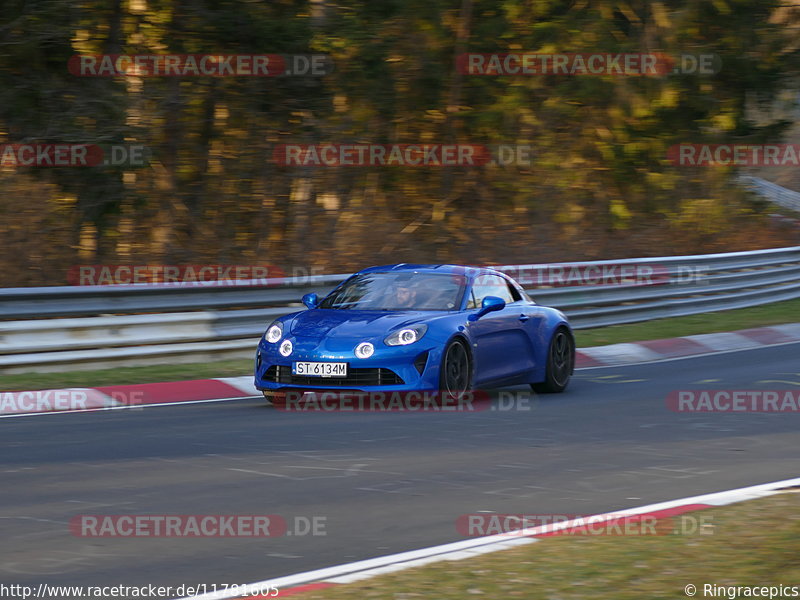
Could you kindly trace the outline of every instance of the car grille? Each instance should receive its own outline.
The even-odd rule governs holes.
[[[374,386],[391,385],[402,385],[406,382],[392,370],[385,368],[349,368],[347,376],[343,377],[319,377],[300,375],[293,375],[291,366],[274,365],[268,368],[263,378],[265,381],[295,386],[303,386],[308,385],[329,387],[327,388],[342,387]]]

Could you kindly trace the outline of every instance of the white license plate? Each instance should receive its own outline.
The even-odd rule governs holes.
[[[347,363],[339,362],[295,362],[293,365],[293,374],[297,375],[323,377],[345,377],[347,374]]]

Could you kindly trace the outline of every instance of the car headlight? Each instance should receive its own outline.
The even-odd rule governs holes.
[[[424,335],[427,330],[427,325],[423,324],[419,324],[411,327],[401,329],[394,332],[385,338],[384,343],[390,346],[407,345],[411,344],[419,340]]]
[[[274,322],[267,330],[265,336],[266,341],[270,343],[275,343],[279,341],[283,334],[283,330],[282,323],[278,322]]]
[[[356,357],[361,358],[368,358],[373,355],[374,351],[374,345],[368,342],[362,342],[356,346],[354,353],[355,352]]]
[[[292,353],[293,346],[290,340],[286,339],[280,344],[279,351],[282,356],[287,357]]]

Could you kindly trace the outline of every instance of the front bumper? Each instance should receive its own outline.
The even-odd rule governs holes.
[[[261,340],[255,358],[254,384],[257,389],[268,392],[296,390],[354,390],[366,392],[377,392],[437,390],[439,386],[439,367],[441,360],[441,352],[437,347],[414,344],[407,346],[390,347],[375,345],[375,353],[368,359],[356,358],[353,353],[336,353],[302,346],[293,341],[297,347],[289,357],[282,357],[277,350],[278,344],[269,344]],[[347,362],[349,374],[345,377],[296,376],[292,374],[292,364],[297,361],[332,362]]]

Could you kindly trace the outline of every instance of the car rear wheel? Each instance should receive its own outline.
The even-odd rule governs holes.
[[[449,343],[444,353],[440,370],[440,389],[442,393],[452,397],[458,397],[465,392],[471,390],[471,372],[472,368],[470,355],[463,340],[457,339]]]
[[[554,334],[549,346],[546,370],[546,378],[544,382],[531,384],[532,389],[538,393],[557,393],[562,392],[567,388],[574,368],[575,352],[574,341],[568,331],[564,328],[559,328]]]

